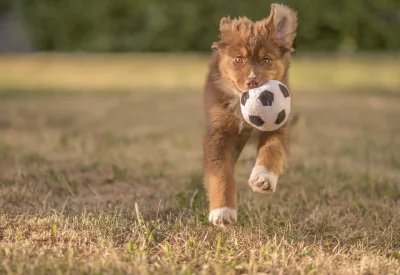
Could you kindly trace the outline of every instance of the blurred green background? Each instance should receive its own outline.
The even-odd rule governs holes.
[[[251,1],[211,0],[196,1],[192,0],[77,0],[1,0],[0,13],[12,13],[21,21],[29,36],[35,49],[42,51],[77,51],[112,52],[135,51],[145,52],[187,51],[204,52],[209,50],[211,42],[217,39],[219,19],[223,16],[240,16],[245,15],[255,20],[268,16],[270,4],[275,1],[255,0]],[[342,52],[367,51],[398,51],[400,47],[400,0],[395,0],[285,0],[280,2],[297,10],[300,24],[295,44],[297,51],[338,51]]]

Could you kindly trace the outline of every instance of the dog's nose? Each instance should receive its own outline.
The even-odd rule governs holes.
[[[257,88],[259,85],[259,80],[257,78],[253,77],[251,78],[249,78],[246,84],[247,84],[248,88],[253,89],[253,88]]]

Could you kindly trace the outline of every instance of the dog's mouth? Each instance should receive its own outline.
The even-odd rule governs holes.
[[[234,82],[236,81],[232,81],[232,83],[236,91],[240,94],[244,93],[246,90],[247,89],[242,89],[238,87],[238,85]]]

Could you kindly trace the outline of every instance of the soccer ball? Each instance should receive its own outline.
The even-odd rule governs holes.
[[[274,131],[284,125],[287,120],[291,110],[291,99],[288,88],[282,83],[276,80],[270,80],[259,87],[246,91],[241,95],[240,104],[243,117],[245,121],[254,127],[262,131]]]

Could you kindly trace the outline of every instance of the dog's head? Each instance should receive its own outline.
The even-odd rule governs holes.
[[[222,18],[220,22],[220,41],[213,43],[212,49],[216,51],[218,63],[218,77],[217,81],[229,90],[237,93],[241,93],[249,89],[254,88],[272,79],[278,80],[282,80],[287,71],[289,64],[288,58],[293,50],[293,41],[296,34],[297,20],[295,12],[286,6],[278,4],[272,4],[270,15],[261,21],[253,22],[246,17],[242,17],[232,20],[228,17]]]

